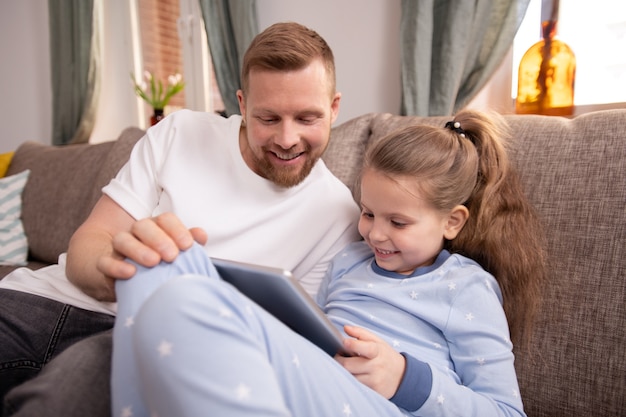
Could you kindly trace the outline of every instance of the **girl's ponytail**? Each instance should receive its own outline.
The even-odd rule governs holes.
[[[474,259],[496,278],[503,293],[504,307],[510,326],[512,339],[519,346],[529,341],[531,326],[539,305],[541,285],[545,276],[545,259],[543,230],[535,210],[525,196],[519,178],[510,163],[507,154],[508,128],[499,115],[487,115],[473,111],[463,111],[458,114],[453,121],[476,148],[478,155],[478,172],[476,184],[466,204],[470,215],[464,228],[453,241],[448,242],[448,249]]]

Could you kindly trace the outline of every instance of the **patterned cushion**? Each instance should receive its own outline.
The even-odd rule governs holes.
[[[0,179],[0,265],[25,265],[28,254],[28,244],[21,219],[22,201],[21,196],[31,170],[26,170],[21,173]]]

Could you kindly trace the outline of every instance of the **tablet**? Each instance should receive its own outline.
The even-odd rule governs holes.
[[[293,276],[290,271],[280,269],[220,259],[212,258],[213,263],[223,280],[231,284],[244,294],[293,330],[314,343],[331,356],[338,354],[347,355],[342,344],[343,336],[331,322],[308,293],[303,288]]]

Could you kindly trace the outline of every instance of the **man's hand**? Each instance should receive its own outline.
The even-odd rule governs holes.
[[[162,259],[169,262],[175,259],[179,252],[192,246],[194,240],[203,245],[207,242],[206,232],[198,228],[187,229],[173,213],[162,214],[154,218],[137,221],[124,210],[107,195],[103,195],[96,204],[90,215],[71,238],[67,254],[66,274],[69,280],[87,294],[100,301],[115,301],[115,280],[132,278],[136,271],[135,265],[126,261],[127,258],[147,267],[156,266]]]
[[[165,213],[156,217],[137,221],[131,227],[130,231],[124,231],[113,236],[112,244],[114,250],[112,254],[103,256],[98,260],[98,270],[106,276],[119,279],[131,278],[135,272],[134,266],[124,261],[126,257],[139,264],[148,267],[156,266],[160,261],[172,262],[178,255],[181,250],[185,250],[191,247],[194,241],[204,245],[208,238],[206,232],[200,228],[187,229],[173,213]]]
[[[404,357],[376,335],[362,328],[353,326],[345,326],[344,331],[355,339],[346,339],[343,344],[347,351],[354,352],[356,356],[346,357],[337,355],[335,359],[346,369],[356,377],[360,382],[376,391],[388,400],[396,393],[404,374],[406,364]]]

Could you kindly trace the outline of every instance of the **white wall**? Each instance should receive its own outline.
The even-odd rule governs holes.
[[[301,22],[319,32],[327,41],[335,53],[338,89],[343,95],[338,123],[367,112],[384,111],[398,113],[400,104],[399,41],[400,0],[321,0],[311,1],[257,0],[260,30],[275,22],[289,20]],[[0,78],[0,153],[12,150],[28,139],[51,144],[51,103],[48,34],[47,0],[42,0],[0,1],[0,52],[2,59]],[[119,71],[122,85],[129,88],[128,71]]]
[[[323,36],[334,51],[337,69],[337,88],[343,94],[338,124],[360,115],[371,112],[399,113],[401,96],[399,31],[400,23],[400,0],[293,0],[257,0],[259,24],[261,30],[278,21],[297,21],[315,30]],[[51,144],[51,104],[47,0],[7,0],[0,2],[0,95],[0,153],[13,150],[27,139]],[[106,74],[108,82],[114,82],[117,90],[114,102],[104,104],[102,111],[122,113],[124,117],[115,117],[116,125],[96,126],[97,141],[114,139],[136,112],[136,100],[126,104],[127,98],[132,96],[126,60],[118,53],[119,69],[115,74]],[[116,17],[114,13],[122,13],[127,0],[105,0],[109,6],[104,13],[104,25],[122,24],[123,16]],[[103,45],[105,59],[113,59],[115,48],[127,48],[131,40],[120,38],[113,40],[113,44]],[[476,101],[478,107],[490,107],[490,97],[483,94]],[[506,89],[497,88],[493,91],[506,92]]]
[[[49,59],[47,0],[23,0],[21,1],[0,1],[0,54],[1,58],[0,69],[0,153],[11,151],[24,141],[30,140],[51,144],[51,101]]]
[[[399,113],[401,96],[400,73],[400,0],[327,0],[305,1],[257,0],[259,25],[260,31],[278,21],[296,21],[313,29],[326,39],[335,54],[337,77],[337,88],[342,94],[341,108],[337,124],[362,114],[370,112],[382,112]]]

